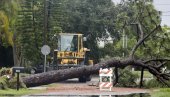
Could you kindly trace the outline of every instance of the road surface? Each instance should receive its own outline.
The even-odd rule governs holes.
[[[45,89],[46,91],[45,93],[30,95],[22,96],[24,97],[35,96],[33,97],[38,96],[49,97],[47,96],[54,97],[91,97],[91,95],[126,95],[137,93],[149,93],[150,91],[146,89],[132,88],[126,88],[116,87],[112,87],[112,91],[100,91],[98,86],[99,78],[95,76],[96,77],[92,77],[92,80],[86,83],[79,83],[77,78],[66,80],[68,81],[58,82],[54,84],[51,84],[50,87],[46,86],[30,88],[31,89]],[[75,95],[80,95],[78,96]],[[108,97],[110,96],[106,96]]]

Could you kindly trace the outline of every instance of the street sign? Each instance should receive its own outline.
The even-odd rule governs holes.
[[[43,47],[41,49],[42,54],[44,55],[48,55],[50,52],[50,47],[47,45],[43,45]]]
[[[44,63],[44,72],[46,72],[46,54],[47,56],[50,52],[50,47],[47,45],[43,45],[43,47],[41,49],[42,54],[45,56]]]

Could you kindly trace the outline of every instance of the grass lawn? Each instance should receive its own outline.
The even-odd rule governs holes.
[[[12,89],[9,89],[5,90],[0,90],[0,96],[15,96],[28,95],[37,93],[41,93],[45,91],[46,90],[38,90],[24,89],[20,89],[19,91]]]
[[[170,97],[170,88],[161,88],[159,89],[158,89],[154,91],[151,93],[150,92],[151,96],[152,97]]]

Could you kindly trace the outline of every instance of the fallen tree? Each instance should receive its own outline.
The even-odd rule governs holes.
[[[37,74],[23,78],[23,81],[28,87],[33,86],[37,86],[41,85],[48,84],[56,82],[61,81],[72,78],[76,78],[80,77],[84,75],[94,74],[98,73],[99,69],[101,68],[114,67],[123,68],[130,65],[142,67],[149,70],[150,74],[151,73],[158,78],[158,80],[168,86],[170,86],[166,81],[167,80],[169,80],[170,76],[170,74],[164,73],[163,74],[159,68],[159,67],[154,66],[146,64],[147,63],[149,63],[149,61],[145,62],[144,61],[129,59],[119,61],[121,60],[119,60],[114,59],[101,63],[97,64],[93,66],[88,66],[76,68],[73,68],[61,70],[51,71],[43,73]],[[158,59],[160,60],[155,60],[158,61],[170,61],[169,59]],[[152,61],[151,59],[150,61]]]

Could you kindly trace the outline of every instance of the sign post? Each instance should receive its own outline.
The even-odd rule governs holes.
[[[17,76],[17,92],[19,89],[19,76],[20,70],[16,70]]]
[[[44,64],[44,72],[46,72],[46,54],[47,56],[50,52],[50,47],[47,45],[43,45],[43,47],[41,49],[42,54],[45,55]]]

